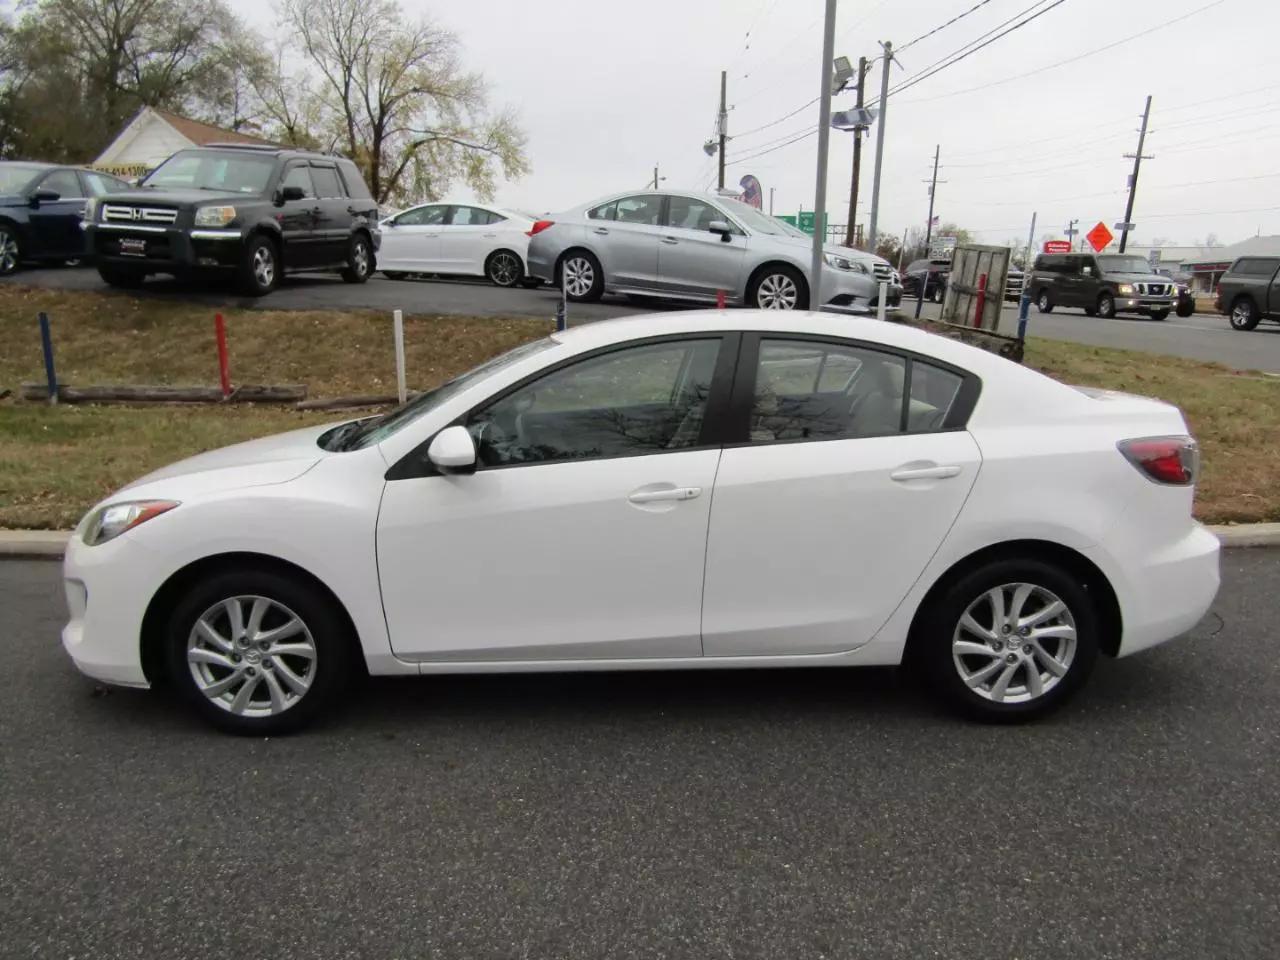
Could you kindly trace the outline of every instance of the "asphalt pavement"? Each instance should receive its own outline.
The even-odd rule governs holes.
[[[258,740],[227,737],[203,728],[162,695],[99,688],[76,674],[55,638],[65,612],[55,562],[0,562],[0,956],[61,958],[253,957],[608,958],[1161,958],[1273,958],[1280,935],[1280,654],[1274,631],[1280,550],[1224,553],[1224,585],[1212,614],[1186,638],[1131,659],[1101,662],[1092,682],[1066,710],[1034,726],[990,727],[953,720],[889,669],[371,680],[341,714],[302,736]]]
[[[243,308],[284,309],[400,309],[416,314],[554,317],[559,296],[553,289],[501,289],[481,280],[441,279],[390,281],[378,274],[364,285],[348,285],[335,275],[295,275],[287,278],[279,289],[265,298],[244,298],[235,293],[228,282],[212,281],[196,288],[165,278],[150,279],[141,295],[174,299],[212,307],[232,305]],[[1250,332],[1232,331],[1221,315],[1197,314],[1189,318],[1168,317],[1164,322],[1129,316],[1107,319],[1086,317],[1082,311],[1059,308],[1046,316],[1031,308],[1028,335],[1101,346],[1137,350],[1219,362],[1235,368],[1280,373],[1280,324],[1264,324]],[[25,270],[4,281],[60,289],[107,290],[94,269],[81,267]],[[571,324],[658,310],[682,309],[680,304],[651,301],[636,303],[622,297],[610,296],[595,304],[571,304],[568,311]],[[1001,331],[1016,331],[1016,304],[1006,303],[1001,322]],[[923,315],[937,316],[938,305],[924,304]],[[915,300],[904,300],[902,308],[914,312]]]

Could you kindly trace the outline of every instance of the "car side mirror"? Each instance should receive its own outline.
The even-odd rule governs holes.
[[[708,230],[713,233],[719,234],[722,242],[730,242],[731,238],[731,227],[726,221],[720,220],[713,220],[708,225]]]
[[[432,441],[427,452],[429,461],[443,473],[470,473],[475,471],[477,456],[475,444],[468,430],[459,424],[443,429]]]
[[[304,189],[295,185],[289,185],[281,188],[278,192],[279,202],[281,203],[305,199],[306,195]]]
[[[42,203],[54,202],[60,200],[60,194],[56,191],[45,189],[37,189],[31,196],[30,201],[32,206],[37,206]]]

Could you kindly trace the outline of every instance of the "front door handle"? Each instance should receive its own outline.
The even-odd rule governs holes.
[[[597,227],[592,231],[597,235],[603,236],[608,235],[609,231],[607,228],[601,227]]]
[[[667,236],[662,238],[661,243],[673,245],[679,243],[678,238],[669,236]]]
[[[957,476],[963,471],[960,465],[936,465],[926,467],[904,468],[899,469],[890,474],[890,479],[900,482],[922,479],[944,479]]]
[[[655,490],[639,490],[629,495],[628,501],[639,504],[663,501],[681,501],[694,499],[701,495],[702,487],[674,487],[674,488]]]

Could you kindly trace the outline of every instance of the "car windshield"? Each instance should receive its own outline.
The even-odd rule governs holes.
[[[794,232],[808,239],[809,235],[789,227],[783,222],[765,214],[753,207],[736,199],[717,197],[716,202],[720,204],[752,232],[777,236],[790,235]]]
[[[33,180],[47,169],[31,165],[7,163],[0,165],[0,194],[19,194],[24,193]]]
[[[1136,256],[1107,255],[1098,257],[1099,265],[1104,272],[1111,273],[1129,273],[1152,274],[1152,269],[1146,259]]]
[[[143,181],[142,186],[149,188],[172,188],[195,189],[228,193],[261,194],[265,189],[275,165],[275,157],[216,151],[180,151],[164,162]]]
[[[413,421],[435,409],[473,383],[526,358],[557,345],[551,337],[528,342],[497,356],[430,391],[420,394],[407,403],[382,416],[349,422],[327,432],[319,440],[321,447],[330,450],[354,450],[378,444]]]

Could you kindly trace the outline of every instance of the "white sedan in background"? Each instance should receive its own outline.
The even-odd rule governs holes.
[[[1129,656],[1189,630],[1209,608],[1218,587],[1218,540],[1191,517],[1198,451],[1177,408],[1155,400],[1074,388],[981,350],[913,328],[829,314],[701,311],[593,323],[524,344],[380,417],[300,430],[206,453],[145,476],[93,508],[70,539],[63,568],[70,618],[62,642],[80,671],[97,680],[140,687],[167,683],[208,720],[234,732],[265,734],[293,728],[340,706],[353,671],[403,675],[519,672],[914,664],[943,699],[969,715],[995,720],[1030,719],[1059,705],[1086,681],[1097,655]]]
[[[497,286],[512,287],[527,279],[527,250],[534,219],[516,211],[473,203],[442,203],[416,205],[381,221],[382,242],[378,255],[378,268],[390,279],[403,279],[412,274],[437,274],[486,277]]]

